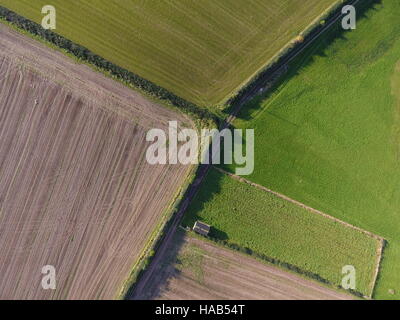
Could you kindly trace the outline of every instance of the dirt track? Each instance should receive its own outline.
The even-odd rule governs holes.
[[[338,300],[352,299],[352,296],[331,290],[313,282],[283,271],[275,267],[267,265],[252,258],[230,250],[222,248],[208,242],[187,235],[182,241],[175,239],[175,247],[169,250],[172,263],[159,266],[155,277],[149,282],[147,287],[137,299],[160,299],[165,300],[174,299],[194,299],[221,300],[231,299],[238,300],[242,299],[291,300]],[[174,257],[178,251],[178,259]],[[183,246],[179,243],[183,241]]]
[[[19,34],[0,24],[0,275],[0,299],[105,299],[114,298],[126,279],[150,235],[185,178],[189,168],[184,166],[152,166],[147,164],[144,153],[148,144],[144,139],[148,128],[165,128],[169,119],[192,125],[185,117],[150,102],[131,90],[81,65],[33,40]],[[44,265],[53,265],[56,269],[57,290],[43,290],[41,286],[41,270]]]

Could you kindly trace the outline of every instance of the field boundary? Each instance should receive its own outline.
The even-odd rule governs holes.
[[[178,209],[179,204],[189,186],[195,178],[196,166],[190,168],[187,177],[182,185],[175,194],[168,207],[166,208],[163,216],[150,236],[140,256],[134,264],[128,277],[122,286],[119,293],[117,295],[117,299],[124,300],[130,293],[133,289],[138,278],[140,277],[141,273],[145,271],[156,251],[163,239],[166,231],[171,223]]]
[[[298,31],[298,35],[289,40],[283,45],[278,48],[273,56],[262,63],[260,61],[260,67],[252,74],[245,79],[234,89],[226,94],[220,101],[209,107],[200,106],[189,99],[185,99],[175,94],[169,90],[125,68],[123,68],[96,54],[87,48],[64,37],[55,32],[48,30],[44,30],[40,25],[5,7],[0,5],[0,17],[18,26],[22,29],[41,38],[70,53],[79,59],[90,63],[105,70],[116,77],[132,84],[138,89],[144,91],[152,96],[165,100],[177,107],[201,117],[223,120],[220,112],[222,107],[230,107],[243,97],[248,95],[248,91],[252,90],[254,86],[258,86],[257,82],[265,77],[265,74],[273,73],[276,66],[282,65],[283,61],[297,53],[303,50],[305,45],[325,31],[342,16],[341,7],[348,4],[356,4],[361,1],[370,1],[368,0],[335,0],[329,5],[305,27]]]
[[[0,22],[5,22],[26,33],[50,45],[52,49],[59,49],[75,58],[80,63],[85,63],[96,68],[99,71],[113,78],[131,86],[136,90],[146,94],[147,97],[158,99],[164,106],[171,105],[183,112],[196,119],[216,121],[218,116],[206,108],[202,108],[197,105],[178,96],[166,89],[134,73],[111,62],[91,51],[85,47],[66,38],[50,30],[43,29],[42,26],[32,21],[5,7],[0,5]]]
[[[4,215],[5,231],[18,241],[12,234],[18,231],[25,237],[42,237],[56,244],[49,246],[40,242],[31,249],[44,254],[32,255],[21,246],[9,265],[16,263],[16,274],[11,267],[10,279],[11,289],[4,288],[3,296],[16,295],[35,298],[80,297],[114,298],[131,270],[132,262],[139,257],[148,237],[169,208],[184,180],[188,175],[188,167],[176,167],[166,172],[162,166],[156,170],[147,164],[144,155],[146,144],[144,137],[147,129],[158,123],[162,124],[171,119],[182,119],[187,126],[186,116],[152,103],[139,94],[84,65],[77,64],[66,56],[21,33],[0,23],[1,52],[0,57],[3,80],[7,79],[1,87],[2,98],[7,112],[3,122],[12,124],[16,119],[20,127],[4,134],[15,138],[15,132],[27,133],[23,140],[10,139],[11,151],[24,155],[32,154],[26,168],[30,172],[18,183],[18,176],[25,161],[23,156],[15,165],[10,157],[3,158],[10,163],[9,180],[16,183],[13,187],[9,182],[4,190],[5,206],[8,202],[13,210],[15,199],[7,196],[17,187],[23,200],[29,196],[33,205],[30,210],[22,211],[15,207],[15,214],[28,222],[35,221],[35,226],[17,226]],[[24,291],[25,281],[29,285],[30,273],[50,262],[58,269],[61,263],[64,270],[56,280],[63,288],[57,291],[44,291],[39,287]],[[150,203],[142,198],[137,202],[134,198],[136,186],[143,189],[143,195],[156,200]],[[108,109],[109,104],[128,113],[132,118],[138,117],[140,125],[123,114]],[[84,155],[76,156],[76,148],[87,147]],[[78,284],[88,279],[87,290],[82,291]],[[18,291],[13,284],[13,275],[21,281]],[[153,195],[154,186],[159,187],[160,196]],[[47,158],[34,150],[47,150]],[[60,261],[59,244],[63,245],[63,256]],[[8,99],[9,92],[17,94],[17,98]],[[107,282],[102,281],[103,276],[112,273]],[[160,183],[170,185],[167,189],[160,188]],[[82,261],[82,254],[89,251],[89,255]],[[147,172],[158,178],[149,180]],[[55,239],[49,238],[49,233],[58,235]],[[65,182],[74,187],[64,189]],[[40,195],[43,203],[35,204]],[[2,236],[7,240],[7,233],[2,232]],[[32,189],[44,191],[35,194]],[[26,108],[27,116],[21,113]],[[93,170],[93,163],[99,171]],[[41,188],[34,188],[36,182]],[[60,219],[59,208],[63,214]],[[19,260],[27,262],[22,265]],[[35,129],[39,124],[40,130]]]
[[[378,251],[377,258],[376,266],[373,281],[373,285],[371,293],[371,298],[374,296],[376,285],[378,278],[379,272],[380,270],[383,257],[383,252],[386,245],[386,240],[383,238],[382,238],[378,241],[380,241],[380,245],[377,251]]]
[[[328,290],[329,297],[325,297],[328,299],[338,295],[347,300],[358,300],[362,298],[346,290],[327,283],[323,283],[300,273],[267,261],[255,254],[252,255],[220,243],[198,234],[188,228],[186,229],[180,226],[180,230],[177,230],[174,240],[170,245],[170,251],[165,260],[166,265],[160,266],[157,273],[157,277],[151,279],[149,287],[138,295],[138,300],[157,299],[167,299],[179,297],[180,295],[173,294],[171,298],[168,293],[171,288],[173,293],[177,288],[180,294],[182,288],[187,287],[181,281],[181,272],[189,277],[189,282],[194,281],[200,285],[200,294],[195,299],[202,298],[213,299],[207,294],[215,291],[209,285],[215,282],[218,291],[219,283],[223,284],[227,282],[216,279],[212,280],[208,277],[214,277],[209,272],[213,270],[213,267],[218,266],[218,262],[224,263],[222,268],[232,264],[232,268],[238,268],[234,274],[232,270],[228,270],[230,274],[234,275],[237,271],[242,269],[240,262],[243,258],[248,264],[246,269],[251,265],[258,264],[257,275],[260,270],[262,276],[267,276],[262,270],[268,270],[281,279],[281,277],[295,281],[294,287],[296,288],[299,283],[311,288],[316,287],[317,290],[315,298],[319,300],[321,298],[319,293]],[[189,256],[193,249],[197,252],[198,247],[206,260],[201,262],[195,266],[204,272],[205,282],[200,281],[199,271],[192,278],[193,272],[192,265],[186,266],[183,264],[181,258],[189,252]],[[230,297],[225,296],[223,288],[218,295],[218,299],[243,299],[233,292],[227,293]],[[246,295],[246,299],[251,299],[257,296],[260,298],[260,294],[256,292],[249,291],[248,287],[245,291],[251,296]],[[289,300],[302,299],[308,299],[309,297],[292,296]],[[201,296],[202,289],[208,291],[205,298]],[[268,286],[264,288],[266,292],[275,288],[272,284],[270,290]],[[286,290],[281,289],[279,294],[286,294]],[[219,259],[217,253],[223,253],[222,259]],[[190,296],[193,288],[189,285],[189,294]],[[241,292],[240,286],[232,286]],[[207,272],[203,267],[208,265],[209,269]],[[258,287],[260,282],[253,283]],[[261,297],[262,298],[271,299],[267,297]],[[174,271],[179,270],[177,274]],[[217,265],[213,265],[216,261]],[[180,267],[184,267],[182,271]],[[224,274],[224,270],[220,270]],[[220,296],[221,292],[224,296]]]
[[[172,223],[175,215],[179,211],[180,205],[190,187],[196,179],[196,172],[199,166],[195,166],[188,170],[187,177],[181,186],[176,192],[157,225],[156,225],[149,238],[138,259],[134,262],[130,271],[120,288],[115,294],[115,299],[126,299],[136,282],[141,277],[141,273],[146,270],[156,251],[161,244],[167,231]],[[72,53],[65,49],[27,30],[16,24],[9,21],[3,17],[1,12],[2,6],[0,6],[0,22],[8,27],[45,45],[51,49],[56,50],[64,54],[64,55],[92,68],[94,71],[99,72],[105,76],[126,85],[130,89],[134,89],[145,96],[150,101],[156,100],[155,103],[161,104],[161,107],[168,107],[164,104],[173,102],[162,100],[161,103],[156,99],[162,99],[153,95],[146,94],[143,89],[139,88],[119,77],[116,79],[109,71],[94,64],[89,61],[80,59]],[[171,109],[175,112],[179,112],[192,123],[195,129],[199,130],[200,128],[195,115],[173,104],[174,108]]]
[[[243,183],[245,183],[251,186],[269,193],[304,209],[312,213],[323,217],[341,224],[356,231],[375,239],[379,242],[379,246],[377,247],[375,268],[373,278],[370,287],[371,287],[370,292],[371,292],[368,298],[372,298],[377,280],[378,274],[379,274],[380,266],[386,241],[383,237],[358,227],[339,219],[332,216],[321,211],[306,205],[298,201],[291,198],[280,193],[241,177],[215,166],[212,167],[219,172]]]
[[[196,233],[191,229],[180,226],[183,232],[189,237],[195,238],[201,241],[206,242],[218,246],[222,248],[236,253],[243,256],[249,256],[253,259],[259,262],[266,264],[283,271],[300,277],[308,281],[317,283],[322,286],[336,291],[343,292],[351,296],[358,298],[370,299],[370,297],[365,296],[358,292],[357,291],[347,290],[331,283],[327,280],[323,278],[320,280],[309,276],[306,271],[304,271],[298,267],[287,263],[283,261],[269,257],[265,255],[254,252],[250,255],[248,252],[244,252],[243,248],[238,245],[226,242],[226,240],[221,240],[213,238],[208,236],[204,236]],[[275,263],[270,260],[275,260]],[[298,269],[296,270],[290,267]],[[297,272],[300,270],[302,272]]]

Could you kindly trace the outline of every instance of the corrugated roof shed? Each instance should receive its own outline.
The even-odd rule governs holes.
[[[210,225],[208,225],[200,221],[196,221],[195,226],[194,224],[193,230],[198,233],[207,236],[209,234],[210,230]]]

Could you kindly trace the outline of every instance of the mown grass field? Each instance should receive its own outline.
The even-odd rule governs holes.
[[[384,237],[390,242],[384,254],[382,269],[374,297],[400,299],[400,274],[397,269],[400,264],[400,187],[400,150],[399,146],[400,130],[400,26],[399,22],[400,2],[383,0],[381,4],[376,4],[359,22],[355,31],[324,38],[315,45],[293,65],[292,71],[270,95],[255,99],[244,108],[234,126],[242,128],[255,128],[256,141],[255,170],[249,179],[343,220]]]
[[[256,73],[284,46],[293,39],[323,12],[339,0],[312,0],[304,1],[282,0],[208,0],[194,1],[190,0],[154,1],[128,0],[98,0],[94,1],[78,0],[54,0],[50,2],[43,0],[0,0],[0,4],[38,23],[42,20],[41,8],[45,5],[54,5],[57,10],[57,27],[56,32],[88,48],[97,54],[165,88],[187,100],[202,106],[213,106],[223,103],[252,77]]]
[[[310,212],[298,206],[269,193],[239,181],[213,169],[209,172],[204,184],[206,187],[201,190],[190,207],[183,224],[192,227],[196,220],[201,220],[211,225],[213,229],[211,236],[253,249],[252,250],[297,266],[305,270],[318,274],[325,279],[336,285],[340,285],[342,277],[342,267],[346,265],[353,265],[357,271],[357,290],[365,294],[371,294],[374,271],[376,264],[376,253],[379,246],[379,241],[367,235],[322,216]]]

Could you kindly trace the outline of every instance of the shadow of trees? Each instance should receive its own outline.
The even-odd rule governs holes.
[[[338,22],[316,40],[311,46],[307,48],[288,65],[288,71],[277,79],[272,86],[268,90],[261,94],[257,94],[242,106],[237,118],[244,120],[252,120],[251,116],[253,112],[261,107],[261,103],[271,97],[276,91],[280,87],[291,79],[301,74],[303,70],[313,64],[317,58],[323,57],[327,57],[326,53],[327,49],[331,47],[333,43],[339,40],[348,41],[346,34],[353,31],[344,30],[341,26],[341,22],[340,18]],[[368,18],[367,14],[371,11],[375,11],[379,10],[378,6],[383,4],[381,0],[366,0],[357,6],[357,21]],[[269,70],[267,70],[259,76],[259,79],[256,84],[257,88],[254,92],[258,92],[266,86],[271,75]],[[230,105],[222,111],[227,117],[236,106],[234,105]]]
[[[261,108],[261,103],[273,95],[276,90],[286,82],[300,74],[304,69],[313,64],[318,57],[326,57],[326,51],[335,41],[340,40],[347,41],[346,34],[349,31],[342,30],[340,21],[328,31],[320,38],[316,40],[314,44],[309,47],[289,64],[287,73],[280,77],[271,88],[264,93],[256,96],[244,105],[237,117],[244,120],[251,120],[253,112]],[[163,263],[159,265],[153,275],[146,292],[138,298],[141,299],[153,299],[161,297],[164,290],[168,290],[169,285],[172,280],[180,275],[181,271],[175,267],[179,258],[179,253],[184,246],[186,233],[179,229],[168,249]],[[195,196],[186,213],[183,222],[183,226],[191,228],[196,220],[202,220],[200,214],[205,208],[205,204],[213,200],[214,196],[222,192],[221,182],[223,178],[222,174],[212,172],[216,171],[212,167],[202,183],[202,186],[199,191]],[[377,6],[382,4],[382,0],[366,0],[358,7],[357,14],[358,20],[367,18],[367,12],[378,10]],[[226,242],[229,240],[229,235],[222,230],[213,227],[209,236],[217,241]],[[227,115],[230,114],[235,106],[233,105],[222,111]],[[265,87],[265,80],[260,76],[259,89]],[[298,267],[289,265],[285,266],[283,262],[279,262],[285,267],[294,271]],[[250,248],[243,248],[249,251],[248,254],[253,254]],[[318,274],[313,276],[318,279]],[[266,259],[269,257],[261,257]]]

